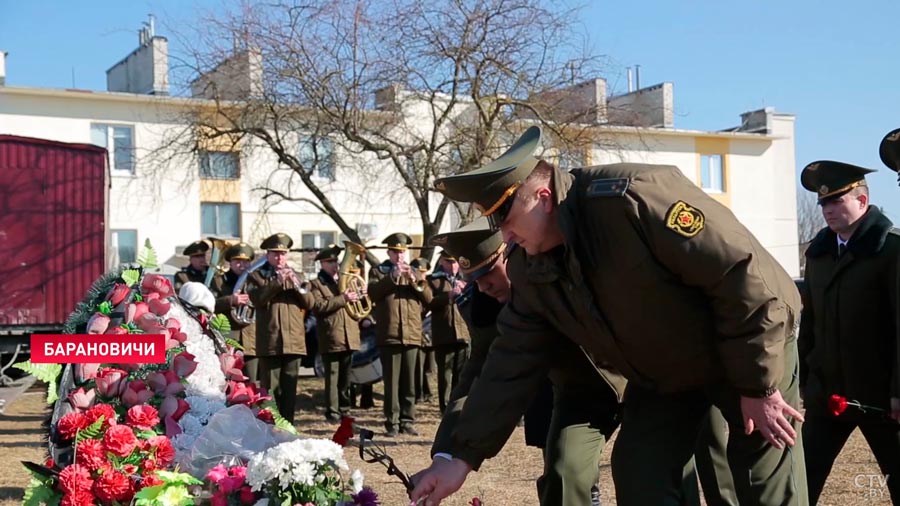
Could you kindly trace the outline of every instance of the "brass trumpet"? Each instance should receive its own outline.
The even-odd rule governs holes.
[[[391,273],[391,280],[397,285],[407,285],[412,287],[416,290],[420,292],[424,291],[425,278],[424,277],[423,272],[413,268],[405,261],[399,263]]]
[[[339,267],[338,289],[340,293],[353,292],[357,295],[357,301],[348,301],[346,308],[347,311],[353,319],[358,321],[363,319],[371,313],[373,306],[371,300],[366,293],[367,285],[367,281],[363,276],[351,272],[355,259],[364,255],[366,248],[359,244],[349,241],[344,241],[345,248],[345,252]]]

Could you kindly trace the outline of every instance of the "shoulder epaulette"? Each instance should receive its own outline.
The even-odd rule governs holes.
[[[592,180],[589,184],[586,191],[586,196],[590,198],[603,197],[619,197],[623,196],[629,187],[630,181],[628,178],[605,178]]]

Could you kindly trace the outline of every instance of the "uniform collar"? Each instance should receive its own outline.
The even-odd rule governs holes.
[[[851,238],[847,242],[847,250],[857,256],[865,256],[874,254],[881,250],[884,245],[887,236],[893,227],[893,223],[875,206],[870,206],[861,223]],[[811,242],[805,254],[809,258],[813,258],[831,254],[837,249],[838,242],[837,234],[827,227],[819,232]]]

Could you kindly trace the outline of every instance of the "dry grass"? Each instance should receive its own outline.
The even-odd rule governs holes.
[[[485,463],[481,471],[472,475],[460,492],[444,503],[450,506],[465,506],[474,496],[480,496],[488,506],[516,506],[537,504],[534,482],[541,472],[540,451],[524,446],[523,430],[518,429],[499,456]],[[45,454],[40,424],[48,410],[44,404],[41,390],[33,389],[9,405],[0,417],[0,449],[3,463],[0,467],[0,506],[19,505],[28,479],[26,471],[16,463],[22,460],[42,461]],[[819,504],[847,506],[881,504],[891,504],[888,497],[873,497],[877,492],[855,486],[855,476],[862,474],[878,474],[877,464],[861,434],[855,432],[837,460]],[[437,404],[421,404],[419,408],[417,427],[421,437],[401,436],[393,440],[381,440],[402,471],[413,473],[429,464],[430,441],[439,420]],[[301,381],[300,411],[296,422],[303,434],[312,437],[330,437],[336,427],[324,421],[321,405],[321,380],[309,378]],[[366,464],[360,461],[356,453],[348,448],[347,455],[351,467],[360,467],[365,474],[367,482],[378,492],[385,506],[406,505],[404,488],[399,482],[385,474],[383,468],[376,464]],[[382,427],[381,398],[376,392],[376,409],[356,412],[357,425],[379,432]],[[601,482],[604,505],[615,505],[607,451],[602,462]]]

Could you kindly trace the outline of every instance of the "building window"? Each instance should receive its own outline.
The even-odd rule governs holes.
[[[307,171],[313,173],[316,177],[330,181],[335,181],[334,152],[334,145],[330,138],[324,137],[306,137],[301,139],[298,152],[298,158],[300,162]]]
[[[118,258],[116,264],[136,262],[137,257],[137,230],[110,230],[111,238],[111,247]]]
[[[135,171],[135,160],[134,131],[132,126],[123,125],[91,124],[91,143],[105,148],[109,151],[110,163],[113,174],[132,175]]]
[[[336,244],[337,233],[332,231],[321,231],[317,232],[306,232],[301,235],[301,244],[303,249],[316,250],[320,249],[332,244]],[[314,251],[303,252],[303,271],[308,274],[314,275],[316,272],[315,260],[316,252]]]
[[[201,233],[205,236],[228,237],[240,237],[240,209],[239,204],[229,203],[201,203]]]
[[[239,178],[239,174],[240,156],[238,152],[228,151],[204,151],[200,151],[200,174],[201,178],[212,179],[235,179]]]
[[[721,193],[725,192],[723,157],[722,155],[701,155],[701,186],[703,190],[712,193]]]

